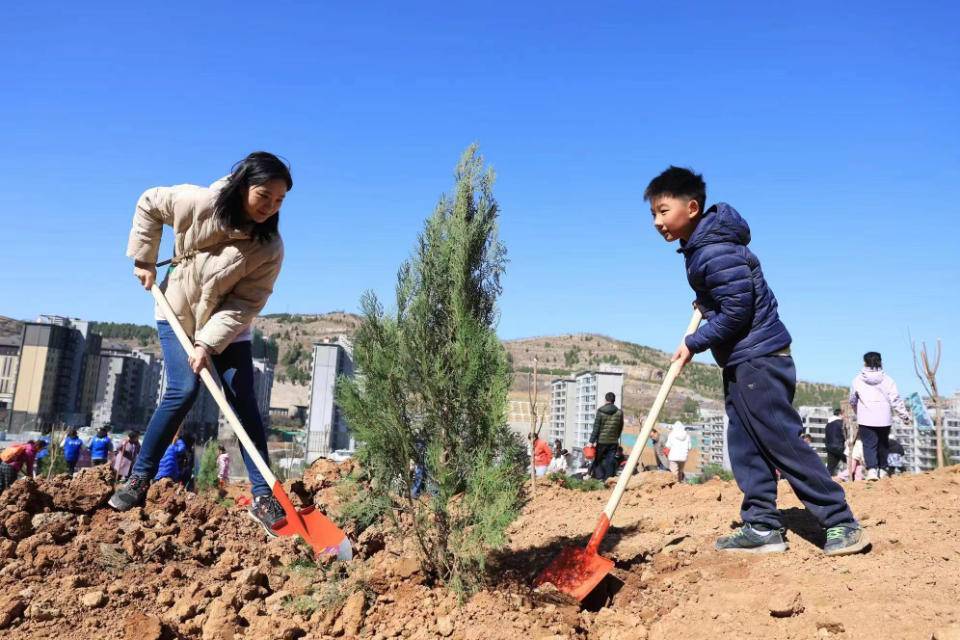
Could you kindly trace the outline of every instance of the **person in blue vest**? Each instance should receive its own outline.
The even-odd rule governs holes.
[[[84,447],[83,442],[78,435],[77,429],[71,429],[61,444],[61,448],[63,452],[64,459],[67,465],[70,476],[75,474],[77,464],[80,458],[81,452]]]
[[[159,480],[165,478],[171,478],[174,482],[179,482],[181,477],[180,461],[183,457],[186,450],[187,446],[182,437],[177,437],[174,442],[168,446],[160,460],[155,480]]]
[[[108,431],[105,427],[99,430],[96,436],[93,437],[88,445],[90,451],[92,467],[104,464],[108,461],[109,455],[114,449],[112,440],[109,436]]]
[[[44,442],[44,446],[37,454],[35,460],[36,465],[34,469],[35,473],[34,477],[41,475],[47,471],[47,469],[42,470],[40,469],[44,464],[45,459],[49,464],[50,458],[49,459],[51,438],[49,434],[41,436],[40,441]]]

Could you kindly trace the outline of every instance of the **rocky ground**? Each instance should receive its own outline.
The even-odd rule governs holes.
[[[609,492],[578,492],[543,483],[511,529],[511,544],[491,562],[491,586],[463,603],[440,587],[426,585],[408,542],[370,528],[356,539],[357,559],[349,563],[314,563],[294,539],[270,539],[231,500],[183,493],[165,482],[154,485],[144,508],[118,515],[103,506],[112,489],[103,469],[36,483],[22,479],[0,497],[0,638],[27,638],[156,640],[162,638],[344,638],[587,639],[845,638],[960,639],[960,466],[934,473],[850,486],[849,498],[874,543],[869,554],[831,559],[821,556],[822,535],[783,483],[781,504],[789,525],[789,553],[764,557],[724,556],[711,550],[712,540],[735,525],[740,495],[733,484],[715,480],[699,486],[674,484],[667,474],[638,475],[627,493],[601,551],[616,562],[614,574],[582,608],[551,589],[532,590],[531,579],[565,544],[584,544]],[[337,509],[331,486],[341,469],[321,463],[291,489],[329,511]]]

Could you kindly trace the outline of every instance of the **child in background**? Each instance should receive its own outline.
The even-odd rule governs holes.
[[[229,483],[230,467],[231,459],[224,446],[220,445],[218,447],[219,454],[217,458],[217,470],[218,485],[221,490],[225,489]]]

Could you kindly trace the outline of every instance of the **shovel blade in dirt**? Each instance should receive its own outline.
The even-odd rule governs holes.
[[[534,583],[537,587],[548,582],[556,586],[558,590],[571,596],[582,602],[603,580],[613,568],[614,562],[599,555],[598,550],[635,468],[638,463],[644,446],[657,420],[671,388],[682,368],[681,361],[675,361],[671,365],[664,379],[635,444],[606,506],[585,549],[575,548],[565,548],[558,557],[537,576]],[[694,332],[700,324],[702,317],[700,310],[695,308],[684,337]]]
[[[287,536],[298,535],[308,543],[317,556],[334,555],[340,560],[352,560],[352,547],[348,538],[335,524],[313,506],[308,506],[298,511],[294,506],[278,481],[274,485],[274,494],[285,510],[286,516],[273,525],[273,531],[280,536]]]
[[[338,559],[347,560],[352,559],[352,548],[348,537],[331,520],[311,506],[298,511],[263,457],[253,443],[223,392],[212,376],[211,369],[207,367],[201,370],[200,377],[217,404],[242,446],[265,480],[272,487],[272,493],[284,510],[286,516],[273,526],[274,532],[282,536],[298,535],[306,541],[317,555],[337,555]],[[189,354],[194,344],[187,335],[175,313],[157,284],[151,287],[151,293],[182,346]]]
[[[540,573],[535,582],[537,586],[547,583],[551,583],[560,591],[582,601],[594,590],[613,569],[614,562],[590,550],[577,547],[567,547]]]

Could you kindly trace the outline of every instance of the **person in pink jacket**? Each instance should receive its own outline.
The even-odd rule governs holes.
[[[867,470],[866,480],[878,480],[885,471],[888,449],[889,436],[894,412],[905,422],[909,424],[910,416],[899,394],[895,381],[883,372],[881,353],[871,351],[864,355],[864,367],[854,379],[851,386],[849,401],[857,420]]]
[[[16,481],[18,474],[22,471],[26,477],[33,477],[34,467],[37,454],[48,444],[43,440],[30,440],[26,442],[14,444],[4,449],[0,457],[0,495]]]

